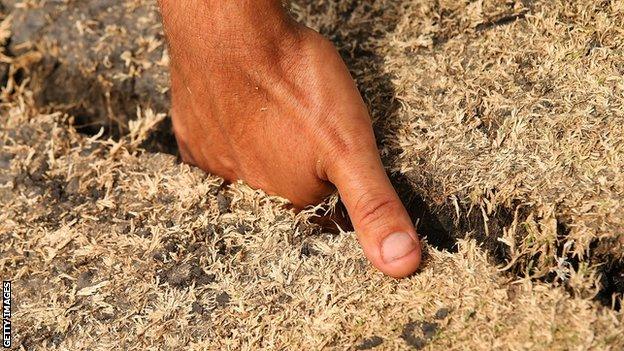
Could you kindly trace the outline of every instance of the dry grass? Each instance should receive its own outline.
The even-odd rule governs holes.
[[[395,169],[410,176],[419,189],[435,202],[457,201],[461,210],[481,214],[485,222],[502,209],[514,214],[513,221],[504,228],[501,240],[508,246],[513,259],[540,257],[532,263],[541,275],[556,266],[558,258],[578,257],[620,261],[624,256],[624,89],[624,2],[606,2],[601,5],[586,1],[566,2],[535,3],[525,19],[475,34],[461,35],[423,54],[403,56],[406,41],[421,31],[407,23],[391,35],[393,45],[387,67],[396,77],[397,96],[401,103],[397,121],[393,121],[394,146],[403,150]],[[439,184],[435,191],[417,184]]]
[[[380,343],[380,349],[405,349],[413,347],[456,349],[617,349],[624,346],[620,337],[622,315],[587,299],[570,297],[563,289],[527,280],[514,281],[498,272],[474,241],[459,241],[459,251],[453,254],[429,248],[423,269],[412,278],[399,281],[384,277],[366,262],[352,233],[333,236],[320,233],[316,227],[306,224],[305,217],[280,208],[281,200],[268,197],[241,184],[223,187],[220,179],[176,163],[174,157],[135,150],[131,137],[116,141],[78,136],[61,114],[40,115],[24,95],[19,95],[3,109],[2,152],[0,235],[0,275],[14,281],[16,343],[27,349],[94,350],[115,348],[132,349],[262,349],[347,349]]]
[[[3,2],[18,7],[13,18],[53,18],[35,31],[14,33],[6,58],[9,80],[3,90],[0,168],[0,276],[14,280],[16,341],[26,349],[180,349],[349,349],[377,346],[381,349],[622,349],[622,315],[592,300],[601,285],[599,272],[610,271],[606,281],[617,288],[623,253],[624,135],[623,122],[624,12],[623,2],[539,1],[299,1],[292,5],[294,14],[335,41],[371,106],[384,159],[396,179],[407,178],[413,192],[425,200],[446,229],[459,239],[457,254],[429,248],[423,269],[416,276],[398,282],[378,274],[364,259],[351,232],[332,236],[307,223],[306,216],[281,209],[282,200],[268,197],[241,184],[223,186],[220,179],[176,163],[174,157],[141,151],[141,142],[154,137],[153,128],[162,116],[146,108],[162,90],[164,60],[148,67],[144,62],[167,59],[153,32],[159,30],[152,1],[124,1],[124,22],[136,12],[141,20],[123,28],[107,26],[116,20],[109,12],[81,18],[90,1],[72,9],[72,2]],[[114,116],[127,135],[116,141],[101,135],[89,138],[76,133],[66,112],[76,107],[95,118]],[[141,106],[136,122],[129,123],[110,97],[124,101],[129,79],[141,90],[129,103]],[[515,275],[501,272],[486,256],[502,248]],[[91,46],[79,40],[99,37],[109,32],[110,45]],[[90,84],[87,96],[70,84],[58,84],[64,80]],[[60,42],[57,34],[77,26],[83,29]],[[551,277],[554,284],[516,277]],[[28,89],[14,81],[17,66]],[[8,38],[7,25],[0,25],[1,38]],[[135,43],[120,39],[136,36]]]

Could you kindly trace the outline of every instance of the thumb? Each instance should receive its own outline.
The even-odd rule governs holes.
[[[396,278],[404,277],[414,272],[420,264],[421,256],[421,250],[416,231],[406,210],[401,202],[385,172],[377,149],[373,141],[370,147],[358,152],[350,154],[346,157],[336,157],[334,162],[327,167],[326,172],[327,179],[336,186],[348,212],[364,252],[373,265],[386,274]]]

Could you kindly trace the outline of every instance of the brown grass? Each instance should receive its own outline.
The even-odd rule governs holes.
[[[82,57],[81,68],[105,59],[95,50],[81,56],[79,50],[54,50],[54,34],[76,21],[54,22],[32,36],[29,46],[13,41],[2,59],[8,80],[2,92],[2,125],[0,132],[0,277],[14,280],[16,343],[26,349],[240,349],[352,349],[376,346],[380,349],[621,349],[623,315],[592,300],[601,286],[600,273],[622,261],[624,134],[622,127],[624,11],[621,3],[488,1],[297,1],[293,13],[334,40],[349,64],[373,112],[383,156],[395,179],[406,178],[413,193],[423,198],[446,229],[458,238],[458,253],[447,253],[429,246],[423,269],[414,277],[398,281],[380,275],[365,261],[352,233],[329,235],[307,221],[309,213],[295,214],[282,208],[283,200],[271,198],[242,184],[223,186],[221,180],[175,162],[174,157],[141,150],[163,116],[145,107],[150,101],[139,98],[131,102],[142,107],[118,140],[77,134],[67,113],[77,106],[98,112],[91,117],[117,115],[109,100],[92,97],[106,92],[123,97],[124,72],[135,72],[137,81],[161,81],[166,72],[157,66],[142,69],[148,51],[110,49],[111,69],[102,66],[94,71],[75,69],[72,57]],[[45,64],[60,61],[55,73],[74,74],[73,82],[88,78],[92,88],[87,97],[71,93],[72,85],[50,85]],[[28,7],[15,10],[13,22],[42,10],[63,17],[62,4],[28,2]],[[152,2],[127,2],[127,14],[153,12]],[[487,254],[504,247],[509,266],[495,266]],[[41,100],[42,92],[54,88],[65,101]],[[97,37],[104,28],[93,24],[86,37]],[[143,92],[163,93],[158,84],[146,85]],[[143,43],[110,42],[114,48]],[[553,283],[518,277],[549,277]],[[3,39],[9,36],[6,23],[0,27]],[[149,54],[163,58],[162,47]],[[611,271],[611,284],[621,271]],[[500,272],[512,268],[518,275]]]
[[[573,298],[561,288],[525,280],[513,280],[501,274],[474,241],[459,241],[459,251],[453,254],[429,248],[423,269],[412,278],[399,281],[383,276],[366,262],[352,233],[335,236],[319,233],[316,227],[306,224],[306,213],[298,215],[280,208],[281,200],[268,197],[241,184],[222,187],[221,180],[177,163],[172,156],[146,153],[134,148],[130,137],[118,142],[76,135],[62,114],[38,115],[25,94],[13,96],[14,101],[3,106],[2,159],[9,163],[2,171],[0,230],[1,244],[0,275],[14,281],[16,345],[29,349],[178,349],[183,346],[198,349],[342,349],[379,343],[382,349],[405,349],[414,346],[455,349],[599,349],[624,347],[620,334],[622,315],[581,297]]]

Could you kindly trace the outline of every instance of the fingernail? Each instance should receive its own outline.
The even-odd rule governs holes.
[[[417,246],[416,241],[407,233],[398,232],[390,235],[386,237],[383,241],[381,250],[382,258],[384,262],[389,263],[405,256],[413,251]]]

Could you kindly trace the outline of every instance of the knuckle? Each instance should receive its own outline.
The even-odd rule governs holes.
[[[339,133],[331,133],[329,138],[330,148],[332,151],[332,153],[338,157],[343,157],[346,155],[350,155],[358,151],[359,147],[361,143],[355,138],[350,135],[342,135]]]
[[[384,220],[393,213],[397,211],[399,204],[394,197],[386,195],[365,194],[359,197],[355,204],[355,220],[365,227],[373,226]]]
[[[342,133],[336,130],[329,129],[324,133],[322,133],[321,138],[326,144],[326,157],[331,164],[342,163],[359,155],[366,149],[366,144],[361,137],[356,136],[351,133]]]

